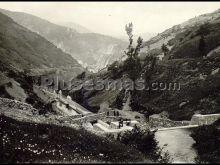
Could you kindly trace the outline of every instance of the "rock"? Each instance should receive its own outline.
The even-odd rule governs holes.
[[[164,111],[159,114],[161,118],[169,118],[169,113],[165,111]]]
[[[100,153],[99,156],[104,156],[104,154]]]
[[[218,46],[218,47],[210,51],[207,55],[207,57],[211,57],[211,56],[220,52],[220,46]]]
[[[206,75],[204,75],[200,73],[199,75],[199,79],[204,80],[206,79]]]
[[[214,70],[211,72],[211,75],[216,75],[214,74],[218,73],[220,68],[218,68]]]

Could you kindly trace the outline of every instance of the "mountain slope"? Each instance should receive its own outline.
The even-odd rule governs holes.
[[[102,163],[117,162],[142,162],[146,160],[142,154],[137,151],[126,146],[116,141],[111,141],[105,138],[97,136],[83,130],[78,130],[71,128],[63,126],[58,126],[51,124],[44,124],[24,122],[18,121],[0,114],[0,127],[1,131],[0,133],[2,144],[1,142],[0,149],[1,163],[69,163],[91,163],[98,162]]]
[[[53,44],[49,42],[42,37],[36,34],[16,23],[10,18],[5,15],[0,13],[0,56],[1,62],[6,64],[10,64],[17,68],[24,70],[24,69],[45,68],[64,67],[68,66],[75,67],[80,67],[76,60],[72,58],[69,54],[64,53],[61,49],[56,48]]]
[[[85,27],[80,25],[73,22],[58,22],[55,24],[61,25],[67,27],[69,27],[76,30],[78,33],[92,33],[92,31],[91,31]]]
[[[135,42],[137,40],[139,36],[145,41],[147,41],[152,38],[156,36],[158,34],[154,33],[146,32],[147,33],[134,34],[133,38]],[[128,37],[124,35],[125,36],[121,36],[117,37],[120,38],[125,41],[129,40],[128,39]]]
[[[23,101],[27,100],[37,101],[37,98],[33,92],[32,88],[33,82],[30,76],[38,76],[49,74],[66,75],[64,76],[68,78],[72,78],[81,73],[84,69],[71,55],[67,54],[39,35],[27,29],[13,21],[13,20],[4,14],[0,13],[0,80],[1,96],[15,99]]]
[[[100,65],[97,69],[96,65],[101,62],[97,59],[102,59],[101,64],[108,64],[119,58],[123,55],[123,51],[126,47],[126,42],[115,38],[99,34],[93,33],[79,33],[75,30],[71,28],[58,25],[52,23],[38,17],[29,14],[18,12],[13,12],[1,9],[0,8],[0,12],[2,12],[10,17],[15,21],[25,27],[39,34],[44,37],[55,45],[60,48],[64,51],[70,54],[79,61],[83,66],[88,67],[96,71],[106,66]],[[106,61],[104,57],[109,57],[110,56],[109,61]]]
[[[200,16],[197,18],[198,22],[193,21],[191,20],[184,24],[184,28],[177,28],[178,25],[169,29],[143,44],[145,46],[142,50],[146,58],[142,58],[142,68],[141,72],[137,74],[139,79],[141,77],[141,73],[147,73],[145,78],[150,84],[155,83],[163,83],[162,87],[168,88],[169,83],[180,83],[180,90],[153,90],[141,90],[137,92],[137,98],[133,104],[133,110],[149,115],[166,111],[168,112],[171,119],[178,120],[190,120],[194,113],[208,114],[213,113],[220,113],[220,29],[220,10],[219,10],[209,14]],[[84,94],[88,101],[89,106],[95,109],[99,109],[99,105],[107,100],[112,107],[121,108],[124,96],[124,91],[104,90],[100,91],[86,91]],[[111,79],[112,75],[116,75],[116,80],[121,80],[126,71],[123,67],[123,63],[117,66],[117,69],[104,72],[99,75],[101,77],[106,81]],[[152,71],[150,67],[151,65],[149,59],[162,54],[161,47],[162,43],[168,43],[170,50],[162,61],[158,59]],[[203,47],[199,46],[202,38],[204,43]],[[150,51],[147,47],[148,43],[150,46]],[[151,50],[155,50],[154,54]],[[158,51],[154,49],[160,49]],[[133,65],[131,68],[135,68]]]
[[[210,13],[204,14],[193,18],[180,24],[174,26],[168,29],[147,41],[143,44],[142,54],[142,58],[146,57],[149,54],[154,55],[158,57],[163,57],[163,52],[162,54],[161,48],[162,44],[166,44],[170,50],[174,47],[175,44],[180,44],[175,42],[178,40],[180,40],[180,42],[184,41],[185,37],[191,33],[191,31],[195,31],[194,27],[195,28],[197,29],[202,25],[207,24],[213,22],[213,23],[219,19],[220,15],[220,9]]]

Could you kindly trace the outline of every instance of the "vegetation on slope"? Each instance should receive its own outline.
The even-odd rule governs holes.
[[[116,141],[110,141],[104,138],[96,136],[84,130],[75,130],[71,128],[64,127],[52,125],[31,123],[19,122],[15,120],[4,116],[0,116],[0,134],[1,138],[0,153],[1,163],[41,163],[52,163],[52,162],[56,163],[61,162],[67,163],[94,162],[142,162],[146,161],[143,155],[138,152],[138,151],[128,147]]]
[[[195,141],[196,142],[193,147],[197,150],[198,154],[198,155],[196,158],[196,162],[199,163],[211,163],[217,164],[215,163],[220,163],[220,156],[219,158],[220,152],[220,120],[217,121],[217,122],[211,125],[205,126],[201,126],[195,129],[191,135],[192,137]]]
[[[66,67],[70,66],[75,67],[80,67],[76,60],[69,55],[63,52],[48,41],[44,39],[44,38],[16,23],[10,18],[4,14],[0,13],[0,58],[2,63],[10,65],[18,69],[24,70],[25,69],[42,68],[40,69],[53,68]]]
[[[9,10],[0,9],[0,13],[1,12],[7,15],[19,24],[29,29],[30,30],[39,34],[55,45],[60,48],[64,51],[67,52],[77,59],[88,65],[94,65],[98,66],[106,63],[110,63],[124,53],[122,52],[127,43],[119,39],[108,36],[95,33],[79,33],[73,29],[68,27],[58,25],[33,15],[25,13],[8,11]]]
[[[64,77],[71,78],[82,72],[83,68],[79,65],[77,61],[68,54],[63,52],[51,43],[39,35],[27,29],[13,21],[13,20],[4,14],[0,13],[0,65],[1,63],[0,71],[0,75],[1,79],[0,84],[1,91],[0,96],[5,97],[16,99],[25,102],[25,101],[40,109],[44,109],[45,105],[34,93],[32,88],[34,83],[32,76],[49,75],[55,74],[60,75],[64,74]]]
[[[162,61],[158,60],[154,61],[156,55],[150,53],[143,57],[140,50],[138,57],[139,59],[138,65],[133,64],[129,64],[126,69],[124,63],[130,60],[125,60],[125,62],[115,62],[110,65],[107,72],[100,72],[98,76],[106,80],[110,79],[121,80],[125,74],[133,73],[134,79],[143,77],[146,81],[146,85],[154,83],[163,83],[167,86],[171,83],[176,83],[180,85],[180,90],[144,90],[136,92],[131,103],[132,109],[149,115],[165,111],[169,112],[169,118],[176,120],[190,120],[194,113],[208,114],[213,113],[219,113],[220,101],[219,103],[220,79],[220,74],[219,69],[220,64],[219,37],[220,32],[218,27],[220,22],[219,11],[212,14],[213,19],[210,17],[210,22],[205,24],[201,23],[193,24],[191,27],[190,23],[183,28],[180,26],[174,27],[170,30],[165,31],[167,35],[175,33],[173,37],[167,39],[169,52],[163,45],[165,51],[160,50],[159,53],[163,52],[167,54]],[[96,108],[103,102],[107,100],[110,104],[110,106],[120,108],[124,97],[124,91],[116,92],[109,90],[104,90],[100,91],[92,91],[85,92],[90,106]],[[155,42],[160,42],[161,39],[157,39],[157,41],[155,36]],[[140,70],[136,68],[136,66],[141,66]],[[144,46],[145,43],[141,44]]]
[[[144,154],[149,158],[155,162],[164,163],[171,163],[172,161],[172,160],[168,152],[164,152],[163,149],[163,148],[158,147],[158,142],[155,138],[155,132],[154,132],[147,130],[143,130],[136,126],[135,126],[133,130],[131,131],[126,131],[125,133],[121,134],[119,134],[117,138],[120,142],[129,146],[140,151]]]

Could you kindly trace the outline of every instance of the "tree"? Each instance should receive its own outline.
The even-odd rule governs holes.
[[[126,52],[124,53],[126,54],[128,58],[125,60],[124,65],[124,69],[128,74],[129,78],[134,81],[138,78],[139,75],[136,73],[140,73],[141,69],[141,64],[140,60],[138,56],[143,42],[143,39],[140,37],[138,38],[136,47],[133,47],[133,33],[132,35],[133,29],[133,25],[134,24],[130,23],[129,24],[125,26],[125,29],[127,34],[129,38],[129,44]]]
[[[206,55],[205,54],[206,43],[205,42],[204,36],[202,35],[199,41],[199,50],[202,56]]]
[[[84,79],[86,75],[86,72],[85,71],[77,75],[77,78],[80,79]]]
[[[122,89],[117,96],[115,101],[113,105],[113,108],[122,109],[123,107],[123,99],[125,95],[125,89]]]
[[[164,154],[163,149],[163,148],[158,147],[158,143],[155,139],[155,132],[152,132],[148,130],[142,130],[138,127],[135,125],[132,131],[128,131],[123,134],[119,134],[117,137],[117,141],[118,140],[122,143],[138,150],[149,157],[152,160],[161,163],[170,163],[171,159],[170,155],[166,152]]]
[[[134,129],[132,131],[128,131],[121,135],[120,136],[120,142],[121,142],[134,148],[146,154],[150,154],[154,153],[157,147],[157,141],[155,140],[155,136],[153,132],[141,130],[139,127],[135,126],[134,125]]]
[[[165,57],[169,51],[168,47],[164,44],[161,46],[162,52],[164,53]]]
[[[191,132],[191,137],[195,140],[195,144],[193,146],[197,151],[198,155],[196,158],[196,163],[209,163],[213,164],[216,163],[220,163],[220,156],[219,158],[220,152],[220,132],[219,128],[220,124],[220,120],[217,120],[216,122],[211,125],[205,125],[198,127],[195,130],[194,128],[192,134]]]
[[[198,35],[203,36],[204,36],[210,33],[210,31],[208,27],[207,28],[208,24],[203,24],[205,25],[201,25],[197,32]]]
[[[119,70],[119,63],[120,62],[116,61],[114,62],[110,65],[108,66],[107,70],[111,72],[112,79],[113,78],[117,78]]]
[[[156,64],[156,58],[149,58],[143,62],[142,60],[142,63],[139,57],[140,51],[142,47],[143,43],[143,39],[140,37],[138,38],[137,43],[135,47],[133,45],[133,25],[134,24],[130,23],[129,24],[125,26],[125,29],[127,34],[129,38],[129,44],[126,52],[125,53],[127,57],[127,58],[124,63],[123,68],[123,69],[128,75],[128,76],[133,82],[142,77],[142,76],[147,77],[148,80],[150,76],[145,76],[148,75],[152,75]],[[141,107],[140,102],[141,98],[140,100],[141,94],[144,92],[139,91],[134,88],[132,91],[128,91],[131,93],[131,101],[130,105],[133,110],[138,108],[139,110]],[[150,66],[150,68],[147,67]]]

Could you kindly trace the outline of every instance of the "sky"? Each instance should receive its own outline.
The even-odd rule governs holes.
[[[121,36],[125,35],[125,24],[132,22],[134,26],[134,34],[140,34],[148,32],[153,33],[159,33],[174,25],[179,24],[191,18],[220,9],[220,2],[0,2],[0,8],[6,9],[8,10],[24,12],[32,14],[48,20],[52,22],[73,22],[81,25],[89,29],[93,32],[98,33],[114,36]]]

